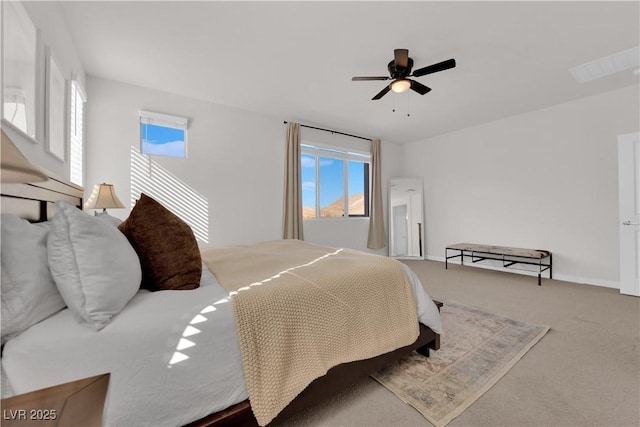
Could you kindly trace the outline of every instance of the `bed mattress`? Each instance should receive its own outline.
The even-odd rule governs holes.
[[[20,394],[62,383],[108,372],[111,377],[104,413],[104,424],[108,426],[147,426],[182,425],[223,409],[248,398],[231,304],[227,298],[227,293],[204,265],[201,286],[196,290],[151,292],[142,289],[105,328],[98,332],[78,323],[67,308],[7,342],[2,355],[2,367],[13,393]],[[416,276],[403,264],[414,290],[419,321],[438,333],[442,331],[438,310],[422,287]]]

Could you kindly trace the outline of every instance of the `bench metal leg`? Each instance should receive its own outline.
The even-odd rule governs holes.
[[[445,269],[448,269],[448,260],[453,258],[457,258],[460,257],[461,259],[461,265],[464,265],[464,251],[459,250],[457,249],[445,248]],[[448,254],[448,250],[459,251],[459,254],[450,256]]]
[[[542,259],[540,259],[539,264],[538,282],[538,286],[541,286],[541,281],[542,263]]]

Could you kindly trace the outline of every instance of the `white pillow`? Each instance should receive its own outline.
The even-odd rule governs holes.
[[[117,228],[122,222],[123,221],[118,218],[114,217],[110,215],[106,212],[98,212],[100,213],[95,213],[95,217],[112,225]]]
[[[49,270],[47,256],[47,239],[50,228],[50,223],[32,224],[16,215],[2,214],[0,218],[1,226],[1,309],[2,343],[33,325],[59,311],[65,307],[65,303],[57,289],[52,276]]]
[[[112,225],[85,213],[65,201],[56,202],[58,211],[51,221],[51,230],[48,240],[48,256],[51,272],[58,288],[66,304],[81,322],[86,322],[96,330],[100,330],[108,324],[113,316],[120,312],[138,290],[141,282],[141,268],[139,258],[127,239],[119,230]]]

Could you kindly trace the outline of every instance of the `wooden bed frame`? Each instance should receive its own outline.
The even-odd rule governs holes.
[[[336,394],[345,389],[350,385],[389,365],[401,357],[415,350],[428,357],[429,349],[440,349],[440,337],[429,328],[420,323],[420,337],[412,344],[370,359],[341,364],[330,369],[326,375],[315,380],[292,401],[272,422],[284,420]],[[217,427],[226,426],[256,427],[258,424],[251,410],[250,403],[246,400],[227,409],[211,415],[187,425],[187,427]]]
[[[440,349],[440,336],[427,327],[421,324],[419,337],[413,344],[370,359],[342,364],[334,367],[325,375],[315,380],[302,392],[276,417],[274,421],[286,419],[319,402],[343,390],[351,384],[387,366],[402,356],[414,350],[428,357],[430,349]],[[1,212],[15,214],[32,222],[40,222],[48,220],[55,212],[55,200],[66,200],[82,210],[84,189],[59,177],[51,176],[47,182],[30,184],[3,184],[1,188]],[[221,411],[205,417],[188,425],[189,427],[220,426],[258,426],[254,417],[248,399]]]
[[[28,184],[1,184],[1,209],[3,214],[14,214],[19,216],[32,222],[40,222],[45,221],[52,217],[55,212],[55,202],[59,200],[65,200],[81,209],[83,204],[84,189],[61,178],[50,175],[50,179],[44,182]]]

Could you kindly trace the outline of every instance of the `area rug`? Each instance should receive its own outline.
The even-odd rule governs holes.
[[[444,426],[460,414],[489,389],[533,346],[547,333],[549,327],[529,324],[497,315],[475,308],[452,302],[446,302],[441,311],[444,333],[441,337],[440,351],[431,351],[431,357],[427,358],[414,352],[372,376],[375,379],[406,403],[412,406],[436,427]]]

